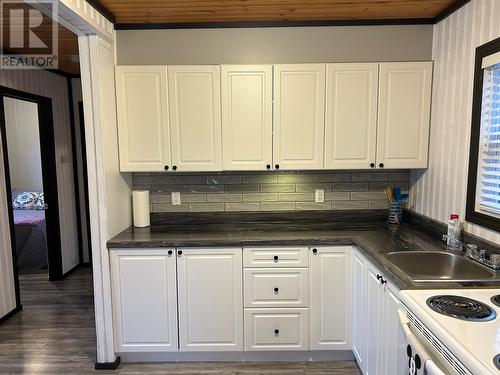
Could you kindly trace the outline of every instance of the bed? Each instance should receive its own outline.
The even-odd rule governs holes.
[[[13,209],[13,213],[15,230],[17,265],[19,271],[38,270],[47,267],[47,261],[48,251],[46,239],[46,232],[45,211],[39,209],[35,210],[29,209]],[[13,190],[13,201],[19,193]]]

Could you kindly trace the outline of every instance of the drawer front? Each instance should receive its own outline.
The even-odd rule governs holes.
[[[245,307],[307,307],[309,299],[308,286],[308,269],[304,268],[286,268],[272,269],[266,268],[256,269],[248,268],[244,270],[244,291]]]
[[[244,267],[308,267],[308,247],[259,247],[255,248],[243,248],[244,260]]]
[[[308,308],[284,308],[282,309],[245,309],[245,351],[258,351],[295,350],[308,350]]]

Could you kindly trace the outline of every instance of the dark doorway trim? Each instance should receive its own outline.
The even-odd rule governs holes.
[[[84,109],[83,102],[79,100],[78,105],[78,111],[80,127],[80,138],[82,157],[83,181],[84,188],[85,206],[86,207],[85,212],[87,231],[86,235],[88,242],[88,250],[89,264],[92,265],[92,255],[90,225],[90,213],[89,209],[90,205],[89,200],[89,195],[87,165],[86,141],[84,113]]]
[[[79,264],[83,263],[83,252],[81,216],[80,195],[78,172],[78,166],[76,144],[76,134],[74,113],[73,98],[73,94],[72,83],[71,78],[67,77],[66,79],[67,85],[67,90],[69,113],[70,118],[71,136],[72,149],[73,167],[73,180],[75,196],[75,204],[77,224],[78,247],[79,257]],[[64,275],[66,276],[69,271]]]
[[[52,109],[52,100],[47,97],[32,94],[10,88],[4,86],[0,86],[0,130],[2,137],[2,142],[4,161],[4,170],[6,182],[6,187],[8,203],[12,202],[12,196],[8,155],[8,147],[6,135],[6,130],[4,104],[3,98],[7,97],[36,103],[38,107],[38,119],[42,165],[43,183],[45,200],[48,204],[48,208],[45,212],[45,217],[47,229],[47,239],[49,274],[49,280],[59,280],[63,277],[62,266],[61,240],[57,183],[54,131]],[[17,259],[14,222],[12,209],[8,210],[9,217],[13,259],[13,264],[15,280],[17,305],[21,306],[19,291],[19,282],[17,268]]]
[[[482,104],[484,72],[482,68],[482,61],[484,57],[500,51],[500,37],[476,48],[474,75],[472,114],[468,177],[466,201],[466,221],[500,232],[500,219],[476,211],[477,172],[479,159],[479,146],[481,127]]]

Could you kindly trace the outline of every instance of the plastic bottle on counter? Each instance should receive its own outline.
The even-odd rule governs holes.
[[[462,250],[461,237],[461,223],[459,220],[459,214],[451,214],[448,222],[447,233],[447,246],[448,250],[454,251],[458,251]]]

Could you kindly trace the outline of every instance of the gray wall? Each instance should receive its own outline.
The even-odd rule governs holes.
[[[172,174],[158,173],[133,173],[133,186],[135,190],[150,190],[151,212],[197,212],[220,211],[281,211],[328,210],[382,209],[388,207],[383,188],[389,184],[400,187],[407,192],[410,175],[409,170],[395,170],[391,171],[321,171],[283,172],[230,172],[210,174],[194,173],[176,173]],[[325,190],[325,203],[314,203],[314,192],[316,188]],[[181,192],[181,205],[171,205],[171,195],[173,191]]]
[[[432,25],[407,25],[403,26],[354,26],[275,28],[253,28],[146,30],[117,30],[117,63],[122,65],[131,64],[171,64],[276,63],[331,62],[430,60],[432,56]]]

